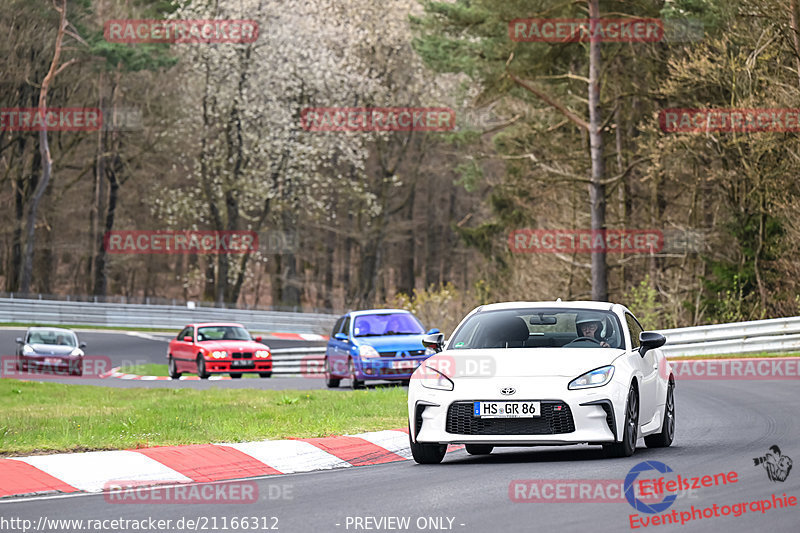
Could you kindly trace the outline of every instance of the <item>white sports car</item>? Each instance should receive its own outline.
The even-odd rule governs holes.
[[[632,456],[638,439],[643,436],[648,447],[667,447],[672,443],[675,430],[674,375],[660,348],[667,340],[658,333],[645,331],[628,309],[621,305],[597,302],[560,302],[517,302],[483,305],[466,315],[445,346],[443,334],[427,335],[422,344],[438,351],[413,373],[408,392],[409,432],[412,454],[417,463],[440,463],[449,444],[465,444],[467,452],[474,455],[488,454],[497,446],[588,444],[601,445],[608,456]]]

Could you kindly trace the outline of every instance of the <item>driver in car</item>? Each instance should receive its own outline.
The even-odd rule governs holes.
[[[384,333],[385,335],[394,334],[400,334],[402,325],[401,327],[400,321],[397,317],[393,317],[388,323]]]
[[[600,332],[602,325],[600,320],[595,317],[587,316],[581,316],[579,315],[576,320],[576,326],[578,337],[585,337],[597,340],[601,347],[611,347],[600,334]]]

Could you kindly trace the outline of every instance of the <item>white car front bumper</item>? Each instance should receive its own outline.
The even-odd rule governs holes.
[[[451,444],[489,443],[497,445],[552,445],[586,443],[609,443],[617,440],[616,435],[621,435],[625,406],[629,385],[620,383],[613,379],[606,386],[577,390],[566,389],[570,378],[559,377],[512,378],[476,379],[457,379],[453,391],[429,389],[422,386],[419,380],[412,379],[409,389],[409,424],[411,436],[417,442]],[[473,401],[515,401],[528,400],[541,402],[541,416],[536,418],[498,419],[482,419],[473,416],[471,406]],[[513,395],[503,396],[498,391],[507,387],[517,389]]]

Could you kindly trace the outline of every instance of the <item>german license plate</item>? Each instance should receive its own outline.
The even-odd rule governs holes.
[[[252,368],[254,364],[252,361],[238,360],[240,361],[234,360],[232,363],[232,367],[237,368]]]
[[[409,360],[398,360],[396,361],[392,361],[392,369],[403,369],[412,370],[416,369],[419,364],[419,361]]]
[[[473,415],[480,418],[531,418],[541,416],[541,409],[540,402],[536,401],[491,402],[487,402],[475,401]]]

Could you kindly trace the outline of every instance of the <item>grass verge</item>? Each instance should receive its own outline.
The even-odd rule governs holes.
[[[168,366],[165,364],[143,364],[139,365],[121,366],[118,371],[123,373],[147,376],[168,376]]]
[[[149,446],[252,441],[271,439],[316,437],[406,427],[406,389],[400,387],[385,387],[356,391],[340,391],[320,390],[306,391],[234,389],[155,389],[94,387],[0,379],[0,397],[4,399],[0,420],[0,456],[24,455],[42,453],[139,448]]]

